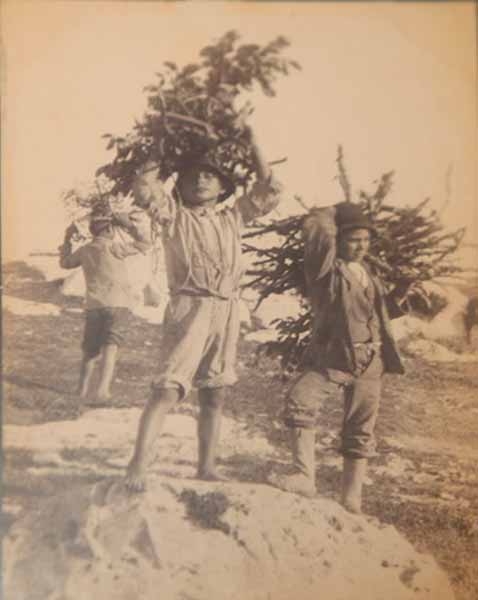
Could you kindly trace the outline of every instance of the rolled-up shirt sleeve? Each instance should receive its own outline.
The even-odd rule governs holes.
[[[333,267],[336,259],[336,242],[337,228],[335,222],[335,207],[313,208],[304,220],[303,227],[304,251],[305,252],[304,259],[306,278],[309,284],[322,278],[329,274]]]
[[[234,209],[240,217],[243,225],[255,219],[266,215],[278,206],[283,193],[283,185],[271,176],[267,181],[258,181],[254,183],[250,191],[243,194],[235,203]]]
[[[151,219],[164,227],[169,227],[175,220],[177,208],[176,203],[172,195],[165,190],[163,182],[158,177],[158,170],[147,163],[143,171],[138,174],[133,182],[132,189],[134,198],[142,204],[149,204],[148,213]]]

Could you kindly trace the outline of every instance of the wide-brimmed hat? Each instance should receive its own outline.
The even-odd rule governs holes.
[[[181,179],[191,168],[201,168],[215,174],[219,179],[224,189],[223,193],[219,195],[218,200],[220,202],[224,201],[234,193],[236,188],[231,174],[227,173],[223,167],[217,163],[217,162],[214,158],[201,156],[187,156],[182,159],[179,164],[177,169],[178,177],[178,183],[180,184]]]
[[[356,229],[368,229],[371,233],[375,232],[375,227],[359,205],[348,202],[337,205],[336,210],[336,223],[339,233]]]

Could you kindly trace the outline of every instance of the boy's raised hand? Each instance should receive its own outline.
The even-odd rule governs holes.
[[[70,241],[73,236],[77,233],[78,233],[78,229],[75,223],[71,223],[67,228],[65,231],[65,241]]]
[[[252,134],[252,130],[250,126],[247,121],[249,117],[252,113],[254,109],[253,108],[251,102],[246,102],[246,104],[239,110],[235,119],[234,120],[234,125],[237,130],[247,133],[249,136]]]
[[[131,227],[131,220],[129,214],[125,212],[114,212],[113,215],[112,221],[113,225],[115,225],[128,229]]]

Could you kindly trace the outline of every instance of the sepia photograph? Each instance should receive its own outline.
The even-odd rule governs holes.
[[[477,1],[345,1],[2,0],[1,11],[2,464],[0,597],[10,600],[473,600],[478,597],[478,101]]]

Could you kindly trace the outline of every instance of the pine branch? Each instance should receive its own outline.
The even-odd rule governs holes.
[[[372,243],[370,261],[389,288],[414,283],[422,284],[438,277],[455,277],[463,270],[452,260],[463,239],[464,229],[446,231],[435,212],[425,213],[429,198],[411,207],[396,207],[386,204],[385,200],[392,187],[393,171],[381,177],[373,194],[359,192],[359,203],[377,228],[378,234]],[[257,290],[259,294],[258,305],[273,294],[291,293],[306,301],[306,286],[303,259],[302,225],[305,215],[295,215],[266,224],[254,224],[243,237],[249,241],[244,246],[245,252],[254,256],[253,264],[246,274],[251,278],[246,285]],[[263,351],[280,356],[284,369],[296,368],[307,345],[310,334],[311,313],[305,302],[300,315],[277,321],[278,340],[263,347]],[[415,296],[409,298],[411,306],[427,310],[433,303],[425,291],[419,289]],[[273,233],[273,244],[266,248],[256,246],[253,242]],[[342,180],[342,188],[347,195],[349,188],[340,153]]]

